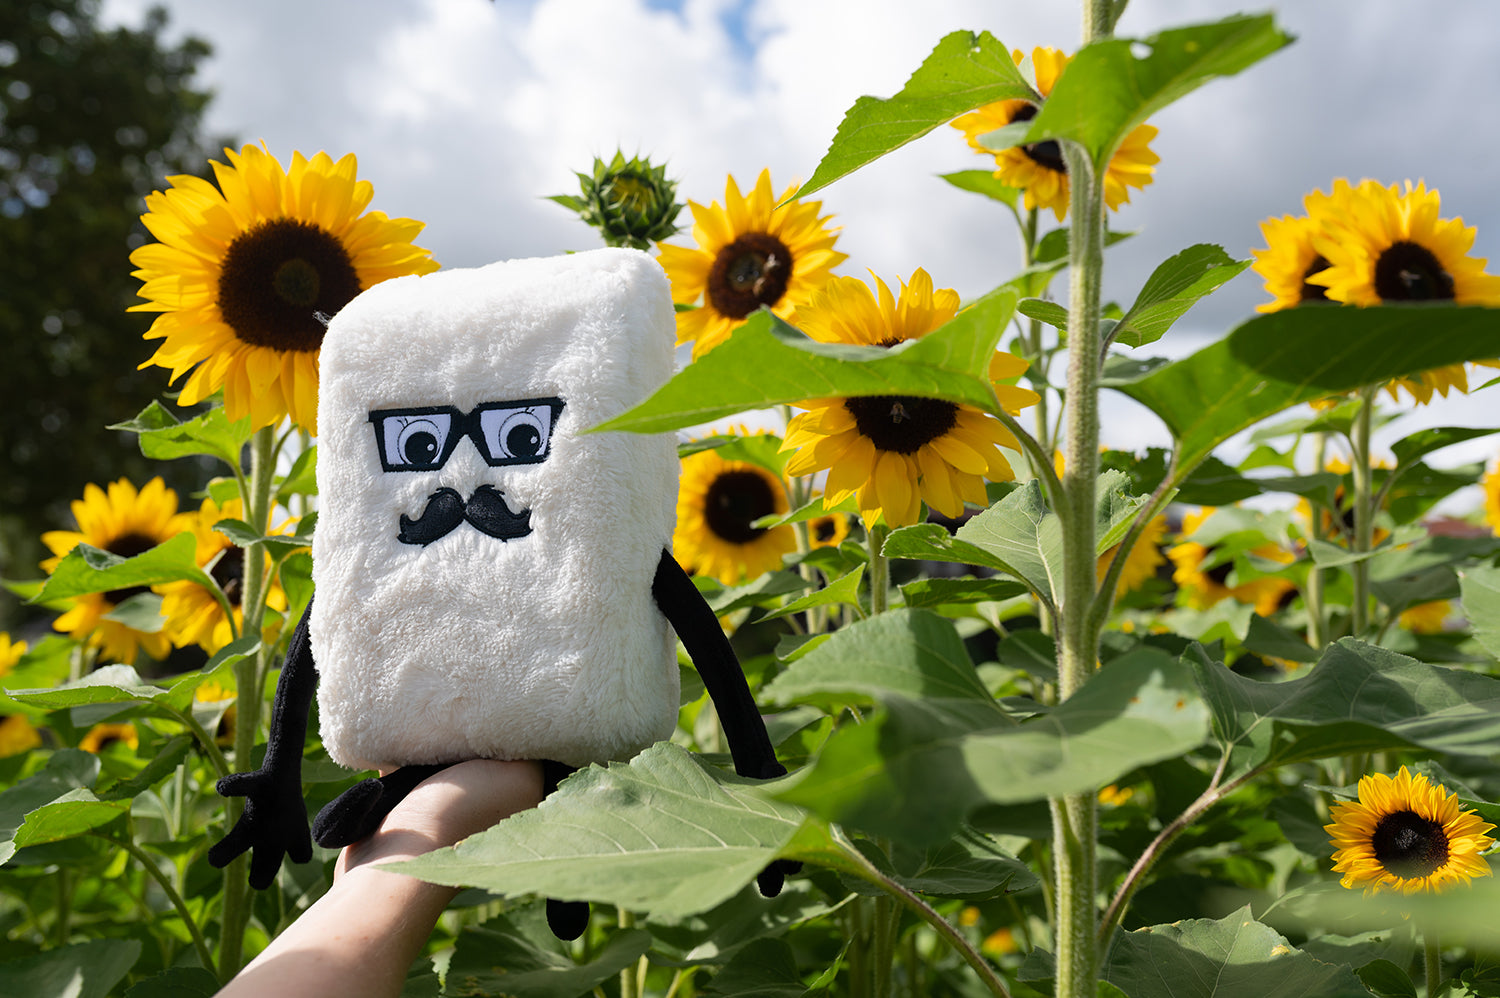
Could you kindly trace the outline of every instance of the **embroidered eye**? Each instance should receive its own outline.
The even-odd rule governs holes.
[[[393,467],[408,468],[429,468],[435,466],[443,454],[452,419],[448,414],[439,413],[419,416],[387,416],[382,427],[387,449],[387,464]]]
[[[492,460],[501,460],[525,463],[540,461],[546,456],[550,435],[553,412],[552,406],[533,406],[524,408],[500,408],[485,410],[480,413],[481,431]]]

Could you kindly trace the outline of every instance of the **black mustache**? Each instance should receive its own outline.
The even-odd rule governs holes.
[[[445,486],[432,494],[421,516],[415,520],[402,513],[398,541],[408,544],[427,545],[445,536],[465,521],[484,534],[503,540],[523,537],[531,533],[529,508],[518,514],[510,512],[500,491],[489,485],[481,485],[466,503],[458,492]]]

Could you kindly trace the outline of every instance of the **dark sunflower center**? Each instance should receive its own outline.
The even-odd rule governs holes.
[[[1376,826],[1371,842],[1375,857],[1387,871],[1406,879],[1414,879],[1428,876],[1443,866],[1448,860],[1448,841],[1441,824],[1408,811],[1398,811],[1382,817]]]
[[[100,753],[107,751],[111,746],[121,743],[125,740],[119,735],[110,734],[102,737],[97,744],[96,751]]]
[[[792,275],[792,256],[784,244],[777,238],[768,234],[751,232],[743,234],[719,251],[711,268],[707,284],[707,298],[716,312],[737,320],[744,318],[764,305],[773,306],[782,299]]]
[[[1452,300],[1455,296],[1454,281],[1434,254],[1424,246],[1408,241],[1394,243],[1379,256],[1374,267],[1374,283],[1377,293],[1382,300]]]
[[[243,591],[243,577],[244,551],[235,545],[225,549],[210,574],[220,587],[231,607],[240,607]]]
[[[1039,165],[1058,173],[1066,174],[1067,170],[1059,142],[1050,140],[1020,147],[1024,154]],[[1012,124],[1033,120],[1038,111],[1036,107],[1028,103],[1023,105],[1011,118]]]
[[[128,533],[114,539],[104,549],[122,558],[135,557],[157,546],[157,539],[141,534]],[[148,586],[136,586],[107,591],[102,595],[107,602],[117,606],[136,595],[150,591]]]
[[[717,476],[706,492],[704,503],[704,517],[709,530],[720,539],[733,544],[747,544],[765,533],[764,529],[751,526],[755,521],[776,511],[776,497],[769,483],[760,475],[750,471],[729,471]]]
[[[314,313],[335,314],[362,290],[350,256],[339,239],[313,223],[291,219],[278,219],[263,223],[235,238],[224,256],[218,287],[218,304],[224,319],[242,342],[282,351],[312,352],[320,347],[325,329]]]
[[[1307,279],[1327,269],[1330,264],[1323,256],[1317,255],[1304,272],[1300,295],[1300,301],[1322,301],[1327,300],[1327,288],[1321,285],[1307,283]]]
[[[1203,571],[1204,576],[1220,586],[1227,587],[1229,577],[1234,567],[1233,559],[1230,559]]]
[[[837,534],[837,525],[832,518],[818,520],[812,523],[814,538],[817,542],[826,544],[832,541]]]
[[[955,404],[941,400],[904,396],[871,396],[844,399],[844,405],[854,419],[859,433],[870,440],[877,449],[913,455],[924,445],[943,436],[956,425],[958,408]]]

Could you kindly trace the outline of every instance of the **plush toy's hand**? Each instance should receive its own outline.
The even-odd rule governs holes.
[[[757,874],[757,886],[763,897],[770,898],[778,896],[784,885],[786,877],[801,872],[802,862],[788,860],[775,860]],[[776,760],[772,759],[762,764],[755,776],[760,779],[767,780],[778,778],[787,774],[786,768]]]
[[[245,797],[245,804],[242,816],[226,836],[210,848],[208,858],[211,865],[221,868],[247,850],[252,850],[249,884],[257,890],[264,889],[272,883],[285,856],[300,864],[311,860],[312,846],[300,779],[296,771],[286,775],[264,768],[255,772],[232,774],[218,781],[217,790],[224,797]]]

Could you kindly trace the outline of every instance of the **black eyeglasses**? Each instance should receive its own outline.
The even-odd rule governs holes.
[[[427,471],[442,468],[464,435],[469,437],[490,467],[538,463],[547,457],[553,428],[565,404],[561,399],[553,397],[482,403],[466,414],[453,406],[433,406],[370,411],[368,420],[374,425],[380,459],[384,471]]]

